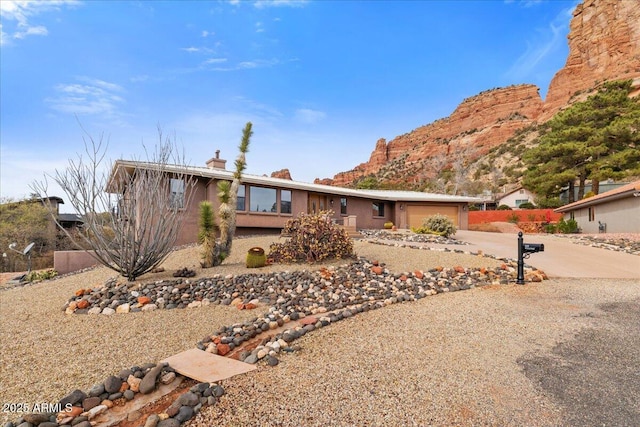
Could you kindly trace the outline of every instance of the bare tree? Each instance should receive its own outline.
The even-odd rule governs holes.
[[[230,254],[233,239],[236,227],[236,218],[237,198],[238,190],[242,176],[242,173],[246,167],[246,154],[248,150],[250,139],[253,133],[251,122],[247,122],[243,130],[243,134],[239,148],[239,154],[235,162],[236,169],[233,181],[218,181],[218,197],[220,204],[218,211],[220,237],[213,249],[213,266],[220,265],[225,258]]]
[[[183,155],[178,155],[174,141],[169,137],[164,137],[159,128],[159,141],[152,155],[147,154],[147,161],[119,161],[105,169],[105,158],[107,146],[102,135],[97,142],[88,133],[84,138],[86,158],[79,154],[77,160],[70,159],[66,169],[49,176],[62,188],[74,209],[84,222],[83,232],[73,236],[65,230],[68,237],[79,247],[89,247],[91,255],[101,264],[116,271],[131,281],[153,269],[163,262],[175,246],[185,211],[184,207],[189,205],[196,179],[187,173]],[[47,174],[44,181],[36,181],[30,187],[38,194],[47,196]]]

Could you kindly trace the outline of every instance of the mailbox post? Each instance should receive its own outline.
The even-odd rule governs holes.
[[[517,272],[517,277],[516,284],[522,285],[525,283],[524,276],[524,259],[529,257],[531,253],[542,252],[544,251],[544,244],[530,243],[523,243],[523,233],[519,231],[518,236],[518,249]]]

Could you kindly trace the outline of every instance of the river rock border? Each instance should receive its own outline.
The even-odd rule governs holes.
[[[167,363],[155,364],[151,363],[139,367],[135,366],[108,377],[103,382],[96,384],[87,392],[77,389],[61,399],[55,407],[57,412],[40,412],[26,414],[14,421],[5,423],[3,427],[91,427],[99,424],[96,419],[116,405],[120,406],[142,395],[150,394],[162,384],[168,385],[176,382],[180,383],[186,378],[175,372]],[[218,400],[225,392],[223,387],[217,383],[197,383],[184,393],[180,394],[163,412],[149,415],[145,421],[144,427],[176,427],[189,420],[204,407],[216,404]],[[125,420],[133,422],[143,416],[138,410],[129,413]]]

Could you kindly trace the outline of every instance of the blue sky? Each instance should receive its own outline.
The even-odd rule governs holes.
[[[288,167],[294,180],[312,182],[315,177],[330,177],[367,160],[378,138],[390,139],[450,114],[462,100],[488,89],[524,83],[538,84],[544,97],[551,78],[566,63],[568,25],[577,0],[521,1],[297,1],[293,0],[233,1],[2,1],[0,61],[0,197],[18,199],[28,196],[33,180],[63,168],[84,149],[82,127],[92,136],[109,138],[108,159],[144,157],[142,146],[154,147],[158,126],[175,137],[190,164],[202,166],[219,149],[230,165],[236,156],[242,128],[248,120],[255,124],[246,173],[265,174]],[[50,193],[67,198],[52,185]]]

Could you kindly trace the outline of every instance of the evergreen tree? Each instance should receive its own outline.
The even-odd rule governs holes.
[[[578,199],[583,198],[586,180],[591,180],[593,193],[598,194],[599,181],[610,178],[623,179],[640,173],[640,101],[638,97],[630,98],[631,80],[605,83],[599,92],[559,113],[544,126],[545,132],[538,139],[539,145],[524,154],[523,159],[528,168],[523,181],[524,186],[545,197],[553,197],[558,195],[563,187],[569,186],[569,202],[574,201],[574,184],[578,181]]]

